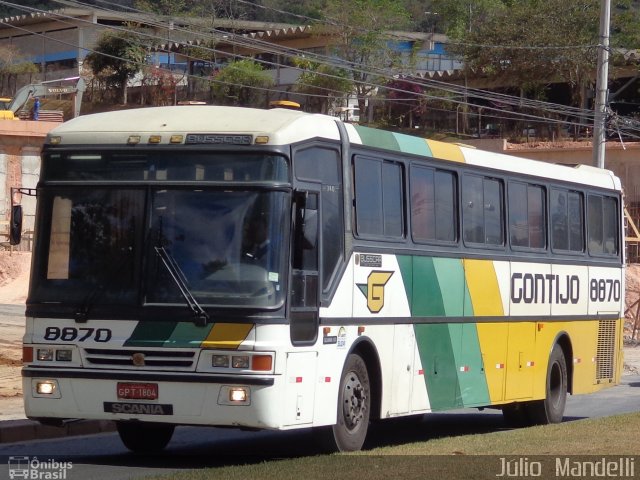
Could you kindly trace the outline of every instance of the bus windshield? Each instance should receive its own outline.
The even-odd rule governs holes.
[[[39,227],[43,238],[39,241],[30,294],[30,303],[62,304],[83,311],[96,304],[117,307],[148,305],[187,305],[173,274],[177,273],[197,303],[203,306],[271,308],[283,303],[285,262],[285,244],[287,192],[245,188],[225,189],[219,186],[166,188],[155,184],[153,188],[69,187],[42,190]],[[159,252],[163,253],[173,264],[169,270]]]
[[[157,252],[162,247],[197,301],[205,305],[239,305],[269,307],[278,305],[282,298],[281,280],[284,269],[283,241],[285,201],[287,194],[280,192],[182,190],[158,190],[152,193],[151,233],[152,237],[146,251],[148,257],[146,302],[151,303],[181,303],[183,299],[175,280]]]

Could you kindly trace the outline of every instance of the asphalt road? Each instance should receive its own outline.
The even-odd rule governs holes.
[[[234,430],[212,428],[180,427],[162,456],[141,456],[132,454],[121,445],[117,434],[108,434],[0,445],[0,478],[9,478],[9,459],[15,465],[17,457],[26,457],[57,466],[69,461],[72,466],[66,473],[66,479],[103,480],[142,478],[151,475],[164,474],[189,469],[241,464],[310,455],[319,453],[310,432],[245,432]],[[373,426],[366,448],[429,440],[440,437],[497,431],[506,428],[499,412],[492,410],[466,410],[458,412],[432,414],[409,419],[387,420]],[[565,420],[570,421],[584,418],[604,416],[640,410],[640,375],[624,376],[620,385],[595,394],[568,398]]]

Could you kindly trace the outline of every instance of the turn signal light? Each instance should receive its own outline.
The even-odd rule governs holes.
[[[251,370],[258,371],[271,371],[272,367],[272,357],[269,355],[253,355],[252,358],[252,366]]]
[[[33,351],[33,347],[29,347],[23,346],[23,353],[22,357],[23,363],[32,363],[34,359]]]

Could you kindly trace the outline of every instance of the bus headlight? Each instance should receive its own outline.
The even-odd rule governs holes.
[[[233,357],[232,355],[232,366],[233,368],[244,369],[249,369],[249,356],[245,355],[239,356],[234,355]]]
[[[61,398],[61,394],[57,380],[51,379],[32,379],[32,396],[38,398]]]
[[[56,356],[56,361],[70,362],[72,361],[72,357],[73,351],[70,349],[58,349],[59,350],[56,350],[55,358]]]
[[[251,404],[251,391],[249,386],[233,386],[223,385],[220,389],[217,403],[218,405],[237,406],[246,406]]]
[[[37,351],[37,360],[40,361],[52,361],[53,359],[53,349],[49,348],[38,348]]]
[[[232,402],[246,402],[248,398],[248,392],[245,388],[241,387],[237,388],[231,388],[229,392],[229,400]]]
[[[229,357],[226,355],[213,355],[212,358],[212,365],[213,367],[222,368],[228,368],[229,366]]]

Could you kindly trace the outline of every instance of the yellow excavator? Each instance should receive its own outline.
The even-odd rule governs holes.
[[[70,94],[74,95],[74,103],[73,114],[76,118],[80,112],[80,108],[83,94],[86,88],[84,80],[80,77],[70,77],[67,78],[26,85],[17,91],[16,95],[12,98],[0,97],[0,120],[19,120],[18,113],[27,103],[31,98],[55,95]]]

